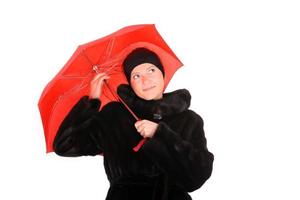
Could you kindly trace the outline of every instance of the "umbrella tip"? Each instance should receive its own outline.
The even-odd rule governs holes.
[[[97,65],[94,65],[93,68],[93,72],[94,70],[97,74],[98,73],[98,69],[99,69]]]

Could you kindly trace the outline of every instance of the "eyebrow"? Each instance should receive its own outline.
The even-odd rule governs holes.
[[[133,76],[139,73],[140,72],[134,72],[130,75]]]
[[[147,70],[150,68],[154,67],[156,65],[152,64],[150,64],[152,65],[148,67]]]

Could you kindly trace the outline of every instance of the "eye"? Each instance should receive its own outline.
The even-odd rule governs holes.
[[[155,72],[155,68],[151,68],[147,71],[150,73],[151,73]]]
[[[141,75],[136,74],[131,77],[135,80],[141,77],[139,76]]]

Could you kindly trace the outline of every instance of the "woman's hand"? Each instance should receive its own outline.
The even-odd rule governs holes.
[[[98,75],[97,73],[90,83],[90,92],[89,97],[90,99],[97,98],[99,99],[102,92],[102,88],[104,80],[110,79],[109,78],[109,76],[107,74],[103,73],[99,73]]]
[[[158,124],[148,120],[140,120],[135,123],[135,126],[137,130],[140,134],[142,137],[147,138],[152,138],[157,129],[158,125]]]

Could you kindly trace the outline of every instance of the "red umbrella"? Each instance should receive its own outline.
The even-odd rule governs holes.
[[[120,98],[116,92],[117,88],[120,84],[127,83],[126,77],[123,72],[122,63],[126,56],[134,49],[140,47],[145,47],[155,52],[160,58],[165,70],[165,88],[175,72],[182,64],[161,36],[156,29],[154,24],[146,24],[144,25],[134,25],[125,27],[111,34],[96,40],[79,46],[69,60],[54,78],[47,84],[42,93],[39,100],[38,105],[43,125],[45,137],[47,153],[53,151],[52,145],[57,131],[60,125],[73,106],[75,105],[82,96],[89,94],[90,81],[94,77],[95,73],[106,72],[110,76],[103,88],[100,99],[102,103],[100,109],[111,101],[120,101],[132,112]],[[137,120],[139,119],[132,113]],[[142,142],[137,146],[141,146]]]

